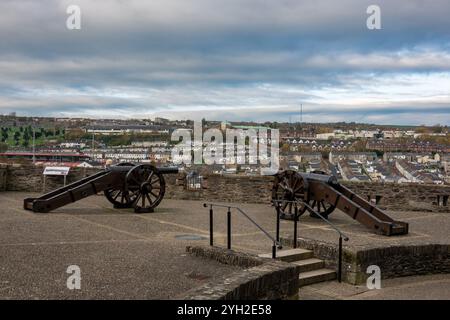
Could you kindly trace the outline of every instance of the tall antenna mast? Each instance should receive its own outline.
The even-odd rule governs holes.
[[[303,111],[302,104],[300,106],[300,119],[301,125],[303,122],[302,115]]]

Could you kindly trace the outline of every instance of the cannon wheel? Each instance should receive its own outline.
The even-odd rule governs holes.
[[[136,197],[136,195],[130,195],[130,193],[126,191],[125,190],[125,186],[120,187],[122,188],[114,188],[106,190],[104,192],[105,197],[114,205],[114,208],[131,208]],[[120,163],[116,166],[128,166],[133,167],[136,165],[132,163]]]
[[[330,214],[335,210],[335,206],[332,205],[322,200],[321,201],[311,200],[307,203],[314,209],[315,213],[310,212],[311,217],[319,219],[318,215],[316,214],[320,214],[323,218],[328,219],[329,214]]]
[[[299,201],[298,216],[299,217],[306,211],[306,207],[301,204],[302,202],[307,201],[308,183],[298,172],[291,170],[287,170],[278,173],[275,177],[274,184],[272,190],[272,200],[275,200],[274,205],[280,204],[280,218],[292,220],[295,214],[295,205],[291,201]]]
[[[315,213],[310,212],[311,217],[319,219],[320,218],[316,215],[319,214],[326,219],[328,219],[328,215],[332,213],[336,207],[323,200],[319,201],[318,201],[310,199],[308,203],[315,211]],[[326,172],[319,170],[315,170],[311,173],[318,174],[326,174]]]
[[[165,191],[165,181],[162,174],[158,170],[157,168],[151,165],[137,165],[130,170],[126,175],[125,190],[134,198],[132,206],[134,207],[135,213],[144,213],[153,212],[155,207],[162,201]]]

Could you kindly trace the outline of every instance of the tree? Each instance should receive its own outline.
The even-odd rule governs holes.
[[[289,144],[285,143],[284,143],[281,148],[282,153],[285,153],[289,152],[290,148]]]
[[[8,138],[9,137],[8,132],[8,128],[3,128],[2,126],[1,130],[2,142],[5,142]]]
[[[78,129],[72,129],[65,132],[65,139],[71,141],[78,141],[89,136],[81,129],[77,128]]]
[[[438,124],[432,127],[432,132],[435,133],[442,133],[443,129],[443,127],[442,127]]]
[[[429,129],[425,126],[423,125],[421,126],[415,130],[416,133],[420,133],[424,134],[425,133],[429,133]]]
[[[29,141],[30,139],[30,133],[26,130],[23,135],[23,140],[25,140]]]
[[[1,143],[0,144],[0,153],[3,153],[7,151],[8,149],[8,144],[7,144],[3,142]]]

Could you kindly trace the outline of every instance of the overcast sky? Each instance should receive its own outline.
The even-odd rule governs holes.
[[[321,1],[280,0],[276,1],[248,0],[61,0],[0,0],[0,115],[15,111],[19,115],[64,116],[113,118],[162,116],[174,119],[249,120],[300,121],[300,104],[303,104],[303,122],[353,121],[386,124],[450,124],[450,0],[367,1],[363,0]],[[380,5],[382,30],[370,30],[366,28],[367,7],[372,4]],[[81,9],[81,30],[66,29],[67,7],[76,3]]]

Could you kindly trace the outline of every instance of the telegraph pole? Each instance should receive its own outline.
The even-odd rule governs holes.
[[[34,165],[36,161],[35,152],[35,127],[34,124],[32,128],[33,130],[33,143],[32,147],[33,157],[33,163]]]

